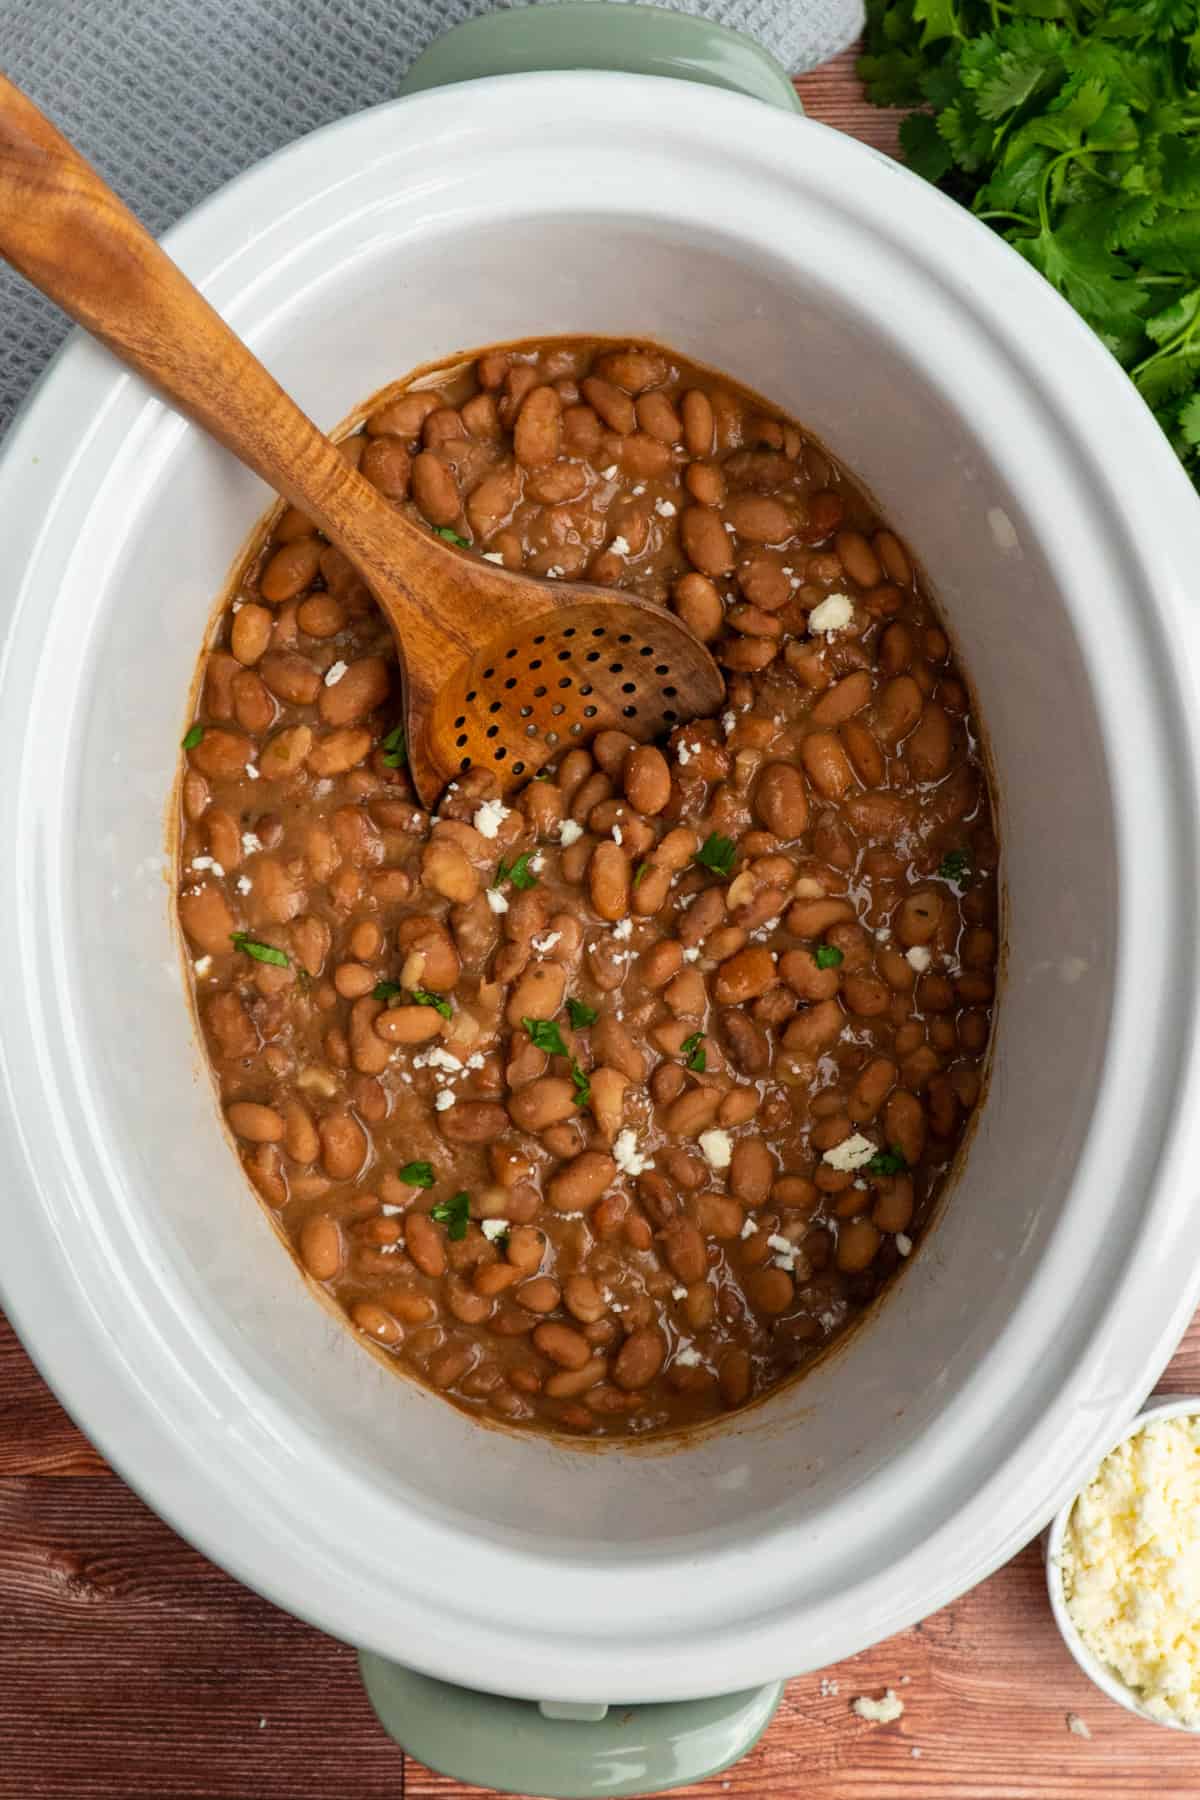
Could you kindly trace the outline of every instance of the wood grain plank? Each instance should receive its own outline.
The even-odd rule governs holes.
[[[111,1474],[73,1481],[0,1479],[0,1800],[130,1800],[135,1794],[170,1800],[318,1800],[343,1793],[354,1800],[401,1800],[402,1755],[378,1726],[360,1685],[354,1652],[284,1614],[205,1561],[156,1518]]]
[[[854,46],[815,70],[796,78],[794,85],[808,115],[818,121],[841,130],[891,155],[897,155],[899,126],[904,114],[899,111],[875,108],[866,99],[854,70],[861,47]]]
[[[105,1471],[107,1464],[61,1408],[40,1377],[4,1315],[0,1311],[0,1476],[52,1475],[57,1476],[92,1475]]]

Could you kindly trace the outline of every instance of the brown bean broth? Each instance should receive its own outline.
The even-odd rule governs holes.
[[[597,1437],[678,1429],[727,1412],[804,1367],[871,1305],[921,1234],[981,1092],[996,968],[996,839],[964,684],[909,556],[847,473],[776,408],[659,347],[557,339],[497,350],[377,406],[345,452],[418,520],[412,491],[474,548],[537,575],[590,578],[672,606],[712,644],[730,685],[722,718],[679,727],[658,753],[633,756],[613,731],[496,810],[488,771],[466,772],[429,820],[386,746],[400,713],[391,635],[360,580],[294,510],[274,514],[241,571],[208,660],[182,790],[179,913],[193,959],[196,1004],[218,1089],[249,1175],[309,1274],[396,1365],[488,1419]],[[839,1169],[838,1148],[858,1134],[904,1167]],[[569,1058],[536,1049],[519,1021],[526,1007],[557,1022]],[[689,855],[715,832],[737,844],[731,880]],[[814,635],[807,615],[833,593],[854,603],[844,629]],[[537,885],[493,887],[500,863],[531,852]],[[285,967],[234,949],[233,931],[284,953]],[[427,1160],[436,1174],[431,1189],[401,1181],[400,1169]],[[613,1161],[618,1131],[647,1164],[639,1173]],[[571,1029],[567,996],[598,1012],[594,1026]],[[576,1105],[570,1058],[592,1083],[591,1104]],[[411,989],[429,989],[453,1015],[411,1004]],[[467,1194],[470,1220],[460,1238],[452,1196]],[[560,814],[585,828],[564,847]],[[531,426],[512,440],[529,391]]]

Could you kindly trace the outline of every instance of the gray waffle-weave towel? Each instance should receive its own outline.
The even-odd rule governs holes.
[[[160,233],[197,202],[266,154],[330,121],[391,98],[415,56],[450,26],[514,0],[0,0],[0,65],[89,157],[153,231]],[[861,27],[862,0],[664,0],[667,4],[746,31],[795,72],[815,65],[851,42]],[[0,263],[0,433],[68,328],[57,310]]]

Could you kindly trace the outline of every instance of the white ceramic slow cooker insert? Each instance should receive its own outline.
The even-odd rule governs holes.
[[[999,773],[1010,954],[990,1093],[962,1181],[876,1318],[805,1380],[684,1450],[581,1449],[484,1429],[380,1366],[315,1302],[271,1231],[225,1142],[181,990],[162,855],[164,812],[204,623],[239,546],[269,499],[263,487],[89,343],[73,341],[7,443],[0,479],[6,582],[0,688],[0,836],[3,1302],[57,1393],[126,1478],[187,1538],[272,1599],[339,1636],[447,1679],[517,1696],[609,1700],[664,1699],[709,1694],[828,1663],[920,1617],[987,1573],[1041,1527],[1151,1384],[1197,1294],[1195,636],[1187,605],[1200,554],[1196,499],[1149,416],[1101,345],[1014,253],[916,178],[840,135],[732,95],[633,76],[565,74],[509,78],[407,99],[321,132],[240,179],[176,230],[168,247],[312,416],[327,426],[408,367],[505,338],[571,332],[652,336],[757,388],[802,419],[863,479],[926,564],[979,701]]]

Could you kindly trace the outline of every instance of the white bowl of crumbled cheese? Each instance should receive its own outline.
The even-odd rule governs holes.
[[[1046,1539],[1047,1577],[1052,1609],[1064,1640],[1080,1667],[1102,1691],[1141,1719],[1200,1734],[1200,1395],[1155,1404],[1137,1417],[1076,1497],[1056,1515]]]

